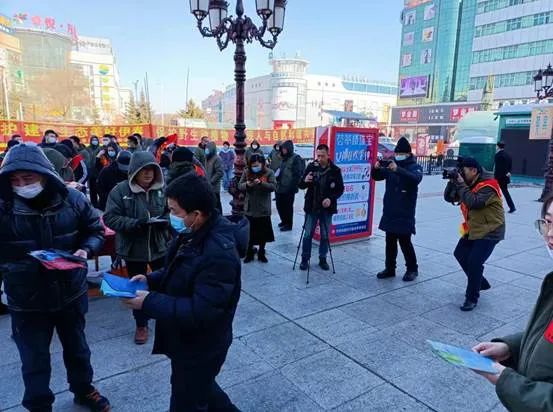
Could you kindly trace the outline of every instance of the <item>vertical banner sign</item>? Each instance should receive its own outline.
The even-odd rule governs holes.
[[[548,140],[551,138],[553,127],[553,107],[546,107],[540,108],[542,107],[536,107],[532,109],[531,123],[529,139],[532,140]]]
[[[345,189],[344,193],[338,201],[338,212],[333,217],[330,232],[331,243],[338,243],[346,241],[366,239],[372,235],[372,227],[375,183],[371,179],[371,170],[377,158],[378,148],[378,129],[345,128],[331,127],[327,133],[317,133],[317,144],[328,137],[332,161],[341,168]]]

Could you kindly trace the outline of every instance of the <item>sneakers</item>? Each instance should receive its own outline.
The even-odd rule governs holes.
[[[308,269],[309,265],[309,260],[307,259],[303,259],[302,257],[302,260],[300,264],[300,270],[305,271]]]
[[[407,270],[403,277],[403,281],[406,282],[410,282],[415,280],[418,276],[418,271],[411,271]]]
[[[111,407],[108,399],[100,394],[95,388],[93,391],[86,395],[75,395],[74,399],[74,403],[89,408],[93,412],[106,412],[111,411]]]
[[[464,304],[460,307],[460,310],[466,312],[472,311],[472,310],[476,308],[477,304],[477,302],[473,302],[469,300],[465,300]]]
[[[263,263],[268,263],[268,260],[266,256],[265,250],[260,250],[258,253],[258,260]]]
[[[319,260],[319,266],[322,270],[327,271],[331,270],[330,269],[330,268],[325,257],[320,257]]]
[[[395,270],[384,269],[384,270],[378,273],[377,276],[378,279],[382,279],[391,278],[396,276]]]
[[[136,345],[141,345],[145,344],[148,340],[148,338],[149,332],[148,327],[137,327],[136,330],[134,340]]]

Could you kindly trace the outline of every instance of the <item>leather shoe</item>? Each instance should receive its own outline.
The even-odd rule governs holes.
[[[306,259],[302,259],[301,263],[300,264],[300,270],[302,271],[306,271],[308,269],[309,265],[309,261]]]
[[[491,289],[491,285],[487,279],[485,278],[483,278],[481,284],[480,290],[483,291],[485,291]]]
[[[292,231],[292,227],[290,226],[282,226],[280,229],[281,232],[287,232]]]
[[[466,312],[471,311],[476,308],[477,304],[477,302],[473,302],[468,300],[466,300],[462,306],[461,305],[460,310]]]
[[[406,271],[406,272],[403,277],[403,281],[406,282],[410,282],[415,280],[418,276],[418,271]]]
[[[512,214],[512,213],[516,212],[516,208],[513,208],[509,210],[508,213]]]
[[[330,267],[327,262],[326,258],[320,257],[319,262],[319,266],[322,270],[327,271],[331,270],[330,269]]]
[[[383,279],[395,277],[395,270],[391,270],[385,269],[384,270],[378,273],[377,276],[378,279]]]
[[[148,339],[149,333],[148,327],[137,327],[136,330],[134,340],[136,345],[142,345],[146,343],[147,343]]]

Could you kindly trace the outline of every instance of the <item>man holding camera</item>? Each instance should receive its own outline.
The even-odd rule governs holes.
[[[459,160],[458,170],[444,171],[444,177],[449,179],[444,195],[446,201],[455,204],[459,204],[464,218],[464,222],[461,227],[461,237],[454,252],[454,255],[468,278],[465,303],[459,308],[463,311],[472,311],[477,305],[481,290],[486,290],[491,287],[489,283],[483,276],[484,264],[491,255],[495,247],[505,237],[505,217],[499,184],[492,176],[485,172],[475,158],[464,158]]]
[[[415,225],[415,217],[418,192],[418,186],[422,180],[423,174],[422,167],[417,163],[408,140],[403,136],[398,142],[395,149],[395,160],[381,160],[376,163],[371,177],[376,181],[386,180],[386,188],[384,198],[384,207],[379,229],[386,232],[386,256],[385,269],[376,275],[378,279],[383,279],[395,277],[396,271],[396,262],[398,251],[397,245],[398,241],[404,256],[407,269],[402,280],[408,282],[416,280],[418,273],[418,266],[416,254],[411,239],[416,232]]]
[[[299,185],[299,189],[306,189],[304,209],[306,214],[304,228],[302,255],[300,270],[308,270],[312,247],[312,238],[318,221],[319,222],[321,236],[319,248],[319,267],[326,271],[330,269],[326,259],[329,249],[329,230],[332,223],[332,215],[337,213],[337,200],[343,195],[344,187],[341,169],[332,162],[329,157],[329,147],[323,143],[316,148],[316,161],[312,162],[306,169]]]

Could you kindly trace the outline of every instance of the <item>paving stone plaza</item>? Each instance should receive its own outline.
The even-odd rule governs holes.
[[[426,339],[470,347],[480,341],[522,330],[535,301],[542,279],[553,267],[542,241],[533,228],[533,222],[539,215],[541,187],[513,187],[512,194],[518,209],[514,215],[507,215],[507,239],[499,244],[484,271],[493,288],[483,293],[476,310],[465,314],[458,309],[464,298],[465,277],[452,254],[458,238],[459,209],[442,200],[443,180],[437,176],[425,178],[421,184],[417,215],[417,235],[414,239],[420,268],[418,281],[407,284],[399,276],[391,280],[377,280],[375,274],[384,267],[384,234],[376,230],[373,239],[333,248],[337,275],[311,270],[311,283],[306,286],[305,273],[291,270],[303,219],[301,195],[296,202],[296,225],[293,232],[277,234],[277,241],[267,247],[269,264],[251,263],[243,267],[243,292],[234,324],[235,340],[218,381],[242,411],[276,412],[281,411],[441,411],[504,411],[489,383],[472,372],[448,365],[430,352]],[[115,411],[158,412],[168,410],[170,365],[166,358],[150,355],[151,345],[137,346],[133,343],[134,321],[131,314],[115,299],[97,298],[91,300],[87,329],[97,387],[110,399]],[[18,352],[11,339],[9,316],[0,317],[0,411],[24,411],[20,405],[23,389]],[[52,347],[52,388],[56,395],[55,411],[81,411],[74,404],[67,386],[60,344],[55,338]],[[381,214],[383,185],[377,185],[375,229]]]

